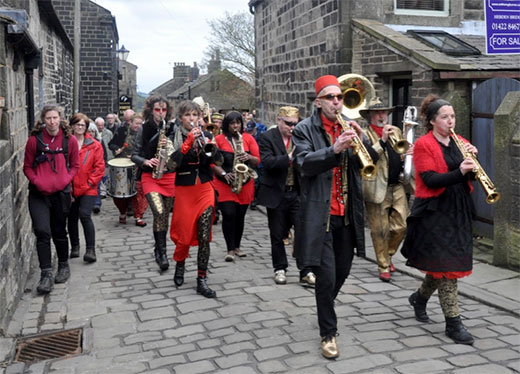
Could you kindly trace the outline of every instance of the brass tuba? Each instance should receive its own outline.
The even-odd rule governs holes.
[[[359,112],[360,110],[368,108],[368,104],[371,99],[375,97],[375,90],[371,82],[364,76],[357,74],[345,74],[338,78],[343,96],[343,107],[342,114],[353,120],[358,119],[362,117]]]

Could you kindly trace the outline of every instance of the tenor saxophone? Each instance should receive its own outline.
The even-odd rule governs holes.
[[[450,130],[451,136],[457,147],[461,153],[464,158],[472,158],[475,164],[475,168],[473,170],[476,178],[479,182],[483,188],[486,195],[486,202],[489,204],[493,204],[497,202],[500,198],[500,194],[489,177],[485,172],[482,167],[477,158],[474,154],[466,150],[464,143],[456,134],[452,127]]]
[[[231,186],[231,191],[236,194],[240,194],[249,169],[247,165],[239,161],[238,156],[243,153],[244,153],[242,135],[238,132],[238,139],[236,142],[233,138],[234,152],[233,172],[235,176]]]
[[[161,179],[165,171],[166,167],[167,157],[167,153],[166,146],[161,146],[162,140],[166,138],[167,127],[164,118],[161,124],[161,129],[158,138],[158,144],[155,157],[160,161],[157,166],[153,168],[152,174],[152,178],[159,180]]]
[[[360,138],[356,135],[351,142],[351,146],[355,155],[357,155],[362,165],[361,174],[364,179],[372,179],[376,174],[376,167],[373,163],[372,159],[370,155],[366,149]],[[343,131],[352,130],[352,128],[343,118],[340,111],[336,112],[336,117],[343,129]]]

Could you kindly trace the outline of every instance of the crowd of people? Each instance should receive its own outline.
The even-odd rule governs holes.
[[[24,172],[29,181],[29,203],[41,273],[37,291],[42,294],[50,293],[54,283],[64,283],[70,277],[69,258],[80,257],[79,220],[83,228],[85,243],[84,262],[96,262],[95,228],[91,215],[100,213],[102,198],[111,197],[119,212],[118,224],[126,224],[127,216],[133,214],[136,226],[145,228],[144,213],[149,205],[153,216],[154,257],[160,272],[168,271],[170,254],[175,262],[173,286],[183,287],[186,262],[191,246],[197,246],[197,293],[208,298],[218,297],[208,281],[213,226],[220,214],[226,249],[223,259],[228,263],[249,255],[242,243],[246,213],[257,204],[265,206],[270,237],[274,283],[286,285],[289,262],[284,240],[294,229],[292,255],[296,260],[301,286],[314,288],[322,355],[330,360],[339,356],[336,338],[338,331],[334,302],[350,272],[355,255],[365,257],[364,219],[366,210],[381,282],[389,282],[395,269],[391,259],[401,245],[408,264],[426,273],[423,283],[408,299],[419,322],[428,322],[427,301],[437,289],[446,321],[446,334],[457,343],[472,344],[474,339],[462,324],[457,301],[457,279],[472,274],[472,202],[469,196],[475,161],[458,150],[450,132],[455,126],[455,113],[450,103],[433,95],[426,97],[419,108],[428,134],[400,150],[395,147],[395,140],[404,138],[401,130],[387,122],[393,109],[374,97],[360,113],[366,123],[366,128],[342,114],[344,93],[337,77],[327,74],[315,80],[314,112],[308,118],[301,118],[298,107],[280,106],[276,122],[269,130],[256,122],[254,116],[232,110],[226,113],[210,112],[202,99],[181,102],[176,109],[162,96],[149,96],[141,114],[125,110],[121,124],[114,113],[91,121],[85,114],[76,113],[66,122],[57,106],[45,106],[26,144]],[[369,179],[359,171],[363,168],[362,150],[375,166],[376,176]],[[412,158],[416,173],[410,178],[401,178],[406,157]],[[55,277],[52,269],[51,238],[56,249],[58,262]],[[476,155],[477,149],[460,136],[467,152]],[[413,207],[408,206],[409,195],[414,194]],[[168,252],[170,239],[176,248]]]

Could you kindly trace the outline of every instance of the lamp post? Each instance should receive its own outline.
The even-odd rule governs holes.
[[[118,50],[117,51],[119,60],[124,61],[126,61],[129,53],[130,51],[126,49],[124,45],[122,45],[122,47]]]

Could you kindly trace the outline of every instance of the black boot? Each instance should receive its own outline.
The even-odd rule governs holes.
[[[175,273],[173,279],[174,284],[178,287],[182,286],[184,282],[184,275],[185,267],[178,264],[176,264],[175,271]]]
[[[72,245],[71,247],[70,258],[75,258],[79,257],[80,253],[80,248],[79,244],[77,245]]]
[[[169,267],[169,262],[166,253],[166,231],[156,232],[154,231],[155,244],[155,248],[154,252],[156,261],[162,271],[166,271]]]
[[[197,277],[197,293],[202,295],[207,298],[215,298],[216,296],[216,292],[211,289],[207,284],[207,277],[205,276],[203,277]]]
[[[54,280],[55,284],[64,283],[69,279],[70,275],[70,270],[68,262],[59,262],[58,265],[58,269]]]
[[[428,300],[421,297],[418,290],[411,295],[410,296],[408,300],[410,304],[410,305],[414,307],[415,317],[417,321],[424,322],[429,322],[429,318],[426,312],[426,305]]]
[[[42,270],[41,272],[41,276],[40,281],[37,287],[37,290],[39,294],[47,294],[51,292],[54,283],[53,278],[52,269],[48,269],[50,270]]]
[[[474,338],[466,329],[462,324],[460,316],[455,317],[446,317],[446,327],[445,331],[446,335],[450,338],[455,342],[459,344],[463,344],[472,345],[474,342]]]
[[[97,258],[96,257],[95,248],[87,248],[86,251],[85,255],[83,257],[84,262],[86,262],[91,263],[96,262]]]

